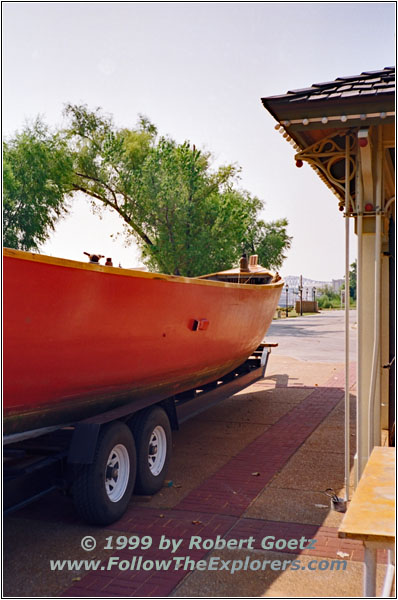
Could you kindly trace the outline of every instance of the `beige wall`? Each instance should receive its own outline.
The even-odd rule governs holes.
[[[376,217],[363,217],[362,236],[359,230],[360,225],[356,222],[356,232],[358,236],[358,286],[357,290],[358,306],[358,406],[357,417],[358,449],[357,474],[358,480],[368,459],[369,403],[375,336],[375,312],[376,308],[375,289],[376,243]],[[378,354],[379,359],[377,372],[374,421],[374,445],[381,444],[381,429],[388,429],[388,370],[382,367],[389,362],[389,271],[388,258],[382,254],[388,246],[386,231],[387,218],[382,217],[382,230],[380,260],[380,332]],[[367,202],[371,202],[376,206],[381,195],[383,208],[388,198],[388,178],[385,173],[380,177],[382,170],[388,166],[384,162],[384,149],[378,141],[378,135],[383,135],[381,127],[371,129],[371,153],[362,155],[363,161],[361,167],[363,194],[363,205]],[[382,155],[383,165],[377,170],[378,155]],[[391,133],[388,128],[386,135]]]

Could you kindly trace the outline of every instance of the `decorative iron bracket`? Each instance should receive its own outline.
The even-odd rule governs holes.
[[[344,211],[345,205],[345,192],[346,186],[345,167],[346,145],[346,138],[348,135],[349,143],[349,177],[350,195],[353,203],[353,199],[355,195],[356,155],[357,149],[357,137],[355,131],[348,129],[329,135],[297,153],[295,156],[296,161],[306,161],[313,168],[317,171],[321,179],[335,194],[339,199],[339,209]]]

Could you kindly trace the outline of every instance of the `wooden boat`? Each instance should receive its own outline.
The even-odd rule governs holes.
[[[263,339],[277,306],[283,283],[253,263],[243,273],[239,269],[192,279],[67,260],[5,248],[3,269],[4,285],[4,435],[73,422],[121,405],[134,399],[162,394],[170,396],[217,379],[245,361]]]

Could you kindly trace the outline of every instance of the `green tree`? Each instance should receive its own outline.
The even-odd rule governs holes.
[[[31,126],[27,126],[24,131],[3,144],[3,242],[4,246],[24,250],[36,250],[49,236],[61,216],[66,213],[68,208],[66,199],[71,192],[72,162],[64,142],[58,134],[52,134],[38,118]]]
[[[351,268],[349,272],[349,293],[351,298],[355,300],[356,300],[356,296],[357,276],[357,261],[355,260],[350,266]]]
[[[321,296],[324,296],[331,301],[336,300],[340,301],[340,295],[333,290],[332,286],[326,285],[325,286],[318,288],[318,291]]]
[[[239,187],[239,166],[231,164],[212,169],[212,154],[201,151],[187,142],[180,144],[170,138],[158,135],[157,129],[146,117],[140,116],[137,126],[131,129],[116,127],[111,117],[103,114],[101,109],[90,110],[84,105],[69,105],[65,108],[68,127],[54,136],[38,119],[35,125],[5,144],[5,244],[25,249],[38,247],[46,238],[58,219],[67,209],[65,198],[73,191],[83,192],[91,199],[93,210],[102,217],[105,210],[116,211],[122,219],[127,243],[133,239],[138,243],[145,263],[150,269],[180,275],[193,276],[228,268],[237,262],[243,251],[259,253],[261,263],[267,268],[280,268],[291,239],[287,234],[287,220],[267,223],[258,218],[264,204],[258,199]]]
[[[246,238],[246,245],[252,253],[258,253],[260,265],[261,264],[271,269],[280,269],[286,257],[285,253],[291,246],[291,242],[292,238],[287,234],[287,229],[288,223],[287,219],[282,219],[267,223],[262,220],[256,221],[254,217],[248,227]]]
[[[330,308],[333,306],[332,301],[325,293],[318,298],[318,306],[321,308]]]
[[[286,232],[287,221],[283,220],[269,224],[257,219],[262,206],[260,200],[237,187],[239,168],[235,165],[226,165],[214,170],[211,167],[212,154],[202,152],[187,142],[180,144],[169,138],[158,136],[156,128],[147,118],[141,116],[136,129],[117,129],[109,116],[104,116],[99,109],[91,111],[85,106],[68,105],[65,110],[70,123],[66,132],[74,151],[75,188],[92,197],[96,211],[99,206],[98,201],[107,207],[117,211],[124,221],[126,237],[133,236],[140,248],[144,262],[152,269],[180,275],[193,276],[230,267],[237,261],[242,251],[250,249],[257,250],[265,267],[279,267],[282,263],[285,250],[290,247],[290,239]]]

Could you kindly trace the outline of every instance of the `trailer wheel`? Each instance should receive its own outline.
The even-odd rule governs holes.
[[[136,453],[134,439],[131,431],[123,422],[115,422],[103,428],[99,435],[93,463],[79,466],[77,475],[73,483],[73,497],[76,508],[81,517],[89,523],[99,525],[108,525],[121,517],[127,508],[134,488],[136,473]]]
[[[150,495],[156,493],[163,485],[171,456],[171,428],[169,419],[165,411],[161,407],[156,407],[145,411],[136,417],[132,424],[132,428],[136,445],[137,453],[137,474],[135,490],[137,493]]]

